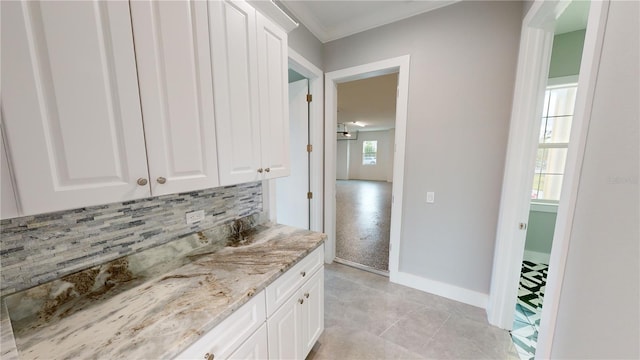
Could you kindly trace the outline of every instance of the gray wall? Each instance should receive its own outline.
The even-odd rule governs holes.
[[[324,63],[326,72],[407,54],[411,55],[401,248],[400,253],[400,270],[425,278],[488,294],[502,181],[522,17],[522,2],[494,2],[473,1],[459,3],[378,28],[325,44]],[[436,204],[425,204],[427,190],[436,192]]]
[[[302,23],[297,28],[291,31],[288,35],[288,46],[293,49],[309,61],[320,69],[323,69],[323,49],[322,44]]]
[[[640,115],[638,100],[640,96],[640,23],[638,18],[640,3],[628,1],[611,1],[610,7],[587,142],[572,232],[552,350],[552,358],[576,358],[621,358],[640,359],[640,263],[640,209],[639,173]]]
[[[584,42],[585,30],[579,30],[563,34],[555,35],[553,45],[552,54],[549,71],[549,78],[561,77],[565,76],[578,75],[581,61]]]

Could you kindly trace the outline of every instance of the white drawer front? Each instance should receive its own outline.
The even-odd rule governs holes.
[[[324,247],[320,246],[294,266],[266,288],[266,293],[267,315],[270,316],[307,280],[319,269],[324,265]]]
[[[176,359],[194,359],[201,360],[206,358],[207,353],[214,355],[215,359],[226,359],[257,329],[266,321],[265,302],[265,291],[262,291],[247,303],[233,313],[217,326],[202,337],[179,355]]]

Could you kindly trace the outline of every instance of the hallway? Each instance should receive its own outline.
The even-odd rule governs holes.
[[[337,180],[336,185],[336,257],[351,262],[382,271],[388,271],[391,204],[392,183],[379,181],[351,180]]]
[[[518,360],[518,354],[509,336],[509,332],[489,325],[483,309],[461,303],[392,283],[385,277],[338,264],[325,265],[325,330],[306,360],[339,359],[493,359]]]

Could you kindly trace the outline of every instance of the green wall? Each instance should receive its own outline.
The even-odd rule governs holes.
[[[557,213],[553,212],[530,210],[525,245],[525,250],[548,254],[550,254],[555,227]]]
[[[551,60],[549,72],[549,78],[561,77],[574,75],[578,75],[581,61],[585,34],[585,29],[557,35],[555,35],[553,44]]]
[[[300,80],[305,79],[305,77],[297,72],[291,69],[288,69],[288,82],[291,83]]]

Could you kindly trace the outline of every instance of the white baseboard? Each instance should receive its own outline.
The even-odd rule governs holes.
[[[403,272],[398,272],[390,276],[390,281],[399,284],[423,291],[450,299],[467,304],[485,309],[487,308],[488,300],[488,294],[486,294],[463,288],[440,282],[424,278],[411,274]]]
[[[524,260],[526,260],[530,261],[534,263],[543,264],[549,264],[550,256],[550,254],[539,252],[529,250],[525,250],[524,255]]]

